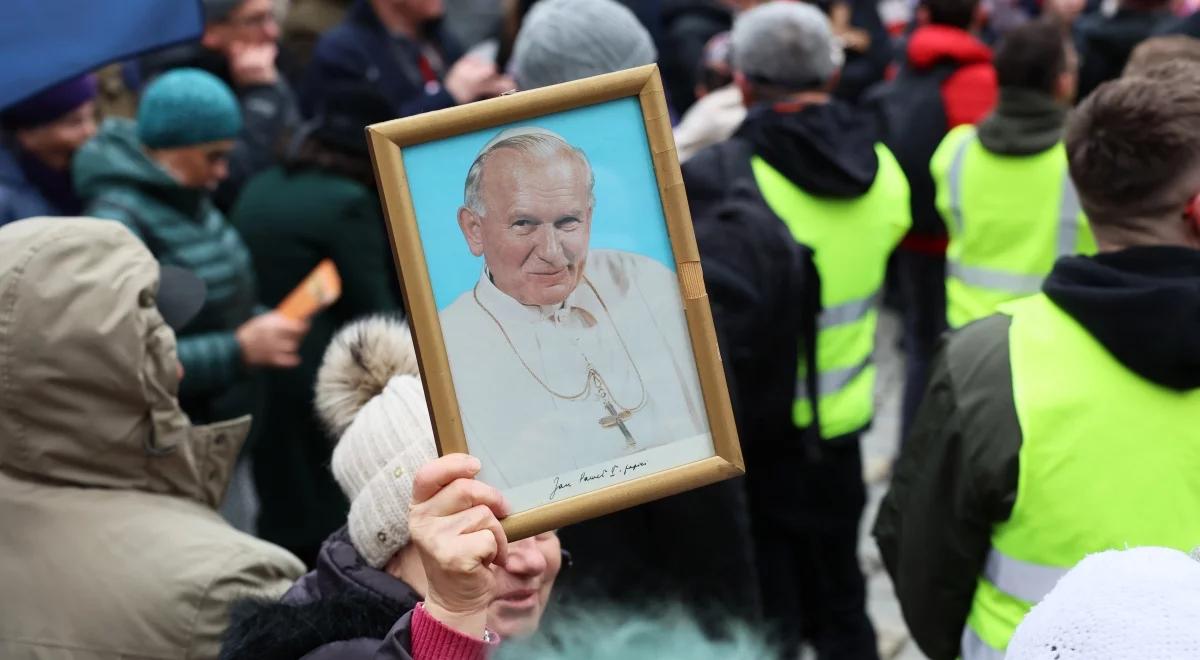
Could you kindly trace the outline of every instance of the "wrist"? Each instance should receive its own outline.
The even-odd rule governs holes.
[[[428,597],[424,603],[425,612],[445,626],[470,637],[477,639],[484,639],[486,630],[487,616],[487,609],[457,611],[444,607]]]

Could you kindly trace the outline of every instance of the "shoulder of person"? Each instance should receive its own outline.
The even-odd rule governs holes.
[[[978,320],[965,326],[950,334],[945,341],[945,353],[950,375],[957,389],[965,387],[1011,387],[1009,363],[1008,333],[1012,318],[1001,314],[996,314]]]
[[[367,55],[368,42],[375,40],[376,35],[370,28],[356,22],[344,21],[327,30],[319,39],[314,50],[314,59],[324,59],[330,56],[343,56],[351,54],[363,56]]]
[[[482,347],[486,335],[483,331],[493,324],[476,302],[474,296],[474,287],[464,291],[449,305],[440,311],[438,315],[445,342],[449,345],[454,344],[455,350],[468,351]]]
[[[321,660],[330,659],[347,660],[376,658],[391,629],[407,615],[393,604],[368,593],[347,592],[299,603],[277,602],[273,600],[248,598],[237,602],[231,609],[229,629],[225,633],[221,652],[223,660]]]
[[[655,259],[638,253],[620,250],[600,249],[590,251],[588,258],[588,274],[598,279],[602,278],[620,285],[628,280],[649,278],[654,280],[677,279],[674,270]]]
[[[749,161],[753,151],[747,143],[739,138],[735,137],[703,148],[681,165],[681,172],[690,203],[718,201],[724,198],[732,182],[728,178],[741,174],[738,170],[749,171]]]
[[[191,500],[155,494],[144,493],[146,512],[156,512],[160,520],[156,525],[179,531],[159,543],[168,550],[173,562],[194,568],[186,572],[211,595],[232,585],[240,585],[243,596],[268,595],[272,598],[280,597],[291,584],[305,572],[303,564],[289,552],[279,547],[233,528],[215,511]]]
[[[216,657],[230,620],[230,614],[235,602],[248,598],[264,601],[277,601],[294,581],[304,573],[304,566],[297,558],[281,548],[231,529],[232,535],[214,551],[207,552],[205,560],[189,556],[188,548],[177,556],[177,561],[208,563],[210,578],[198,600],[193,631],[191,657]]]

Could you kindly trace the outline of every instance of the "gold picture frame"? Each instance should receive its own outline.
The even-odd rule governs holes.
[[[663,89],[656,64],[544,88],[518,92],[490,100],[371,125],[367,134],[390,240],[409,319],[440,456],[456,452],[469,453],[425,254],[401,149],[407,147],[493,127],[629,97],[639,101],[684,306],[684,313],[715,455],[510,515],[502,521],[509,538],[515,540],[744,474],[745,469],[721,361]]]

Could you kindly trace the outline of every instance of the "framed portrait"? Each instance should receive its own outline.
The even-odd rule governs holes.
[[[370,126],[368,136],[440,454],[462,452],[478,457],[483,467],[477,478],[500,489],[514,512],[502,522],[510,538],[517,539],[742,474],[744,470],[658,69],[652,65]]]

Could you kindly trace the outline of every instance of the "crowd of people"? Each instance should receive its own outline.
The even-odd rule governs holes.
[[[1196,549],[1200,541],[1200,109],[1200,11],[1182,0],[919,0],[901,20],[871,0],[203,0],[204,28],[197,40],[92,69],[0,108],[0,528],[0,657],[11,658],[439,659],[518,658],[880,658],[859,557],[861,526],[870,525],[914,643],[931,659],[1200,657]],[[511,542],[499,522],[510,510],[499,490],[476,479],[482,463],[466,454],[438,455],[364,131],[364,126],[657,62],[664,80],[688,202],[747,468],[745,476]],[[884,308],[901,316],[905,376],[900,449],[878,518],[867,522],[861,439],[875,418],[877,325]],[[278,310],[295,285],[326,259],[336,266],[343,294],[331,307],[301,319]]]

